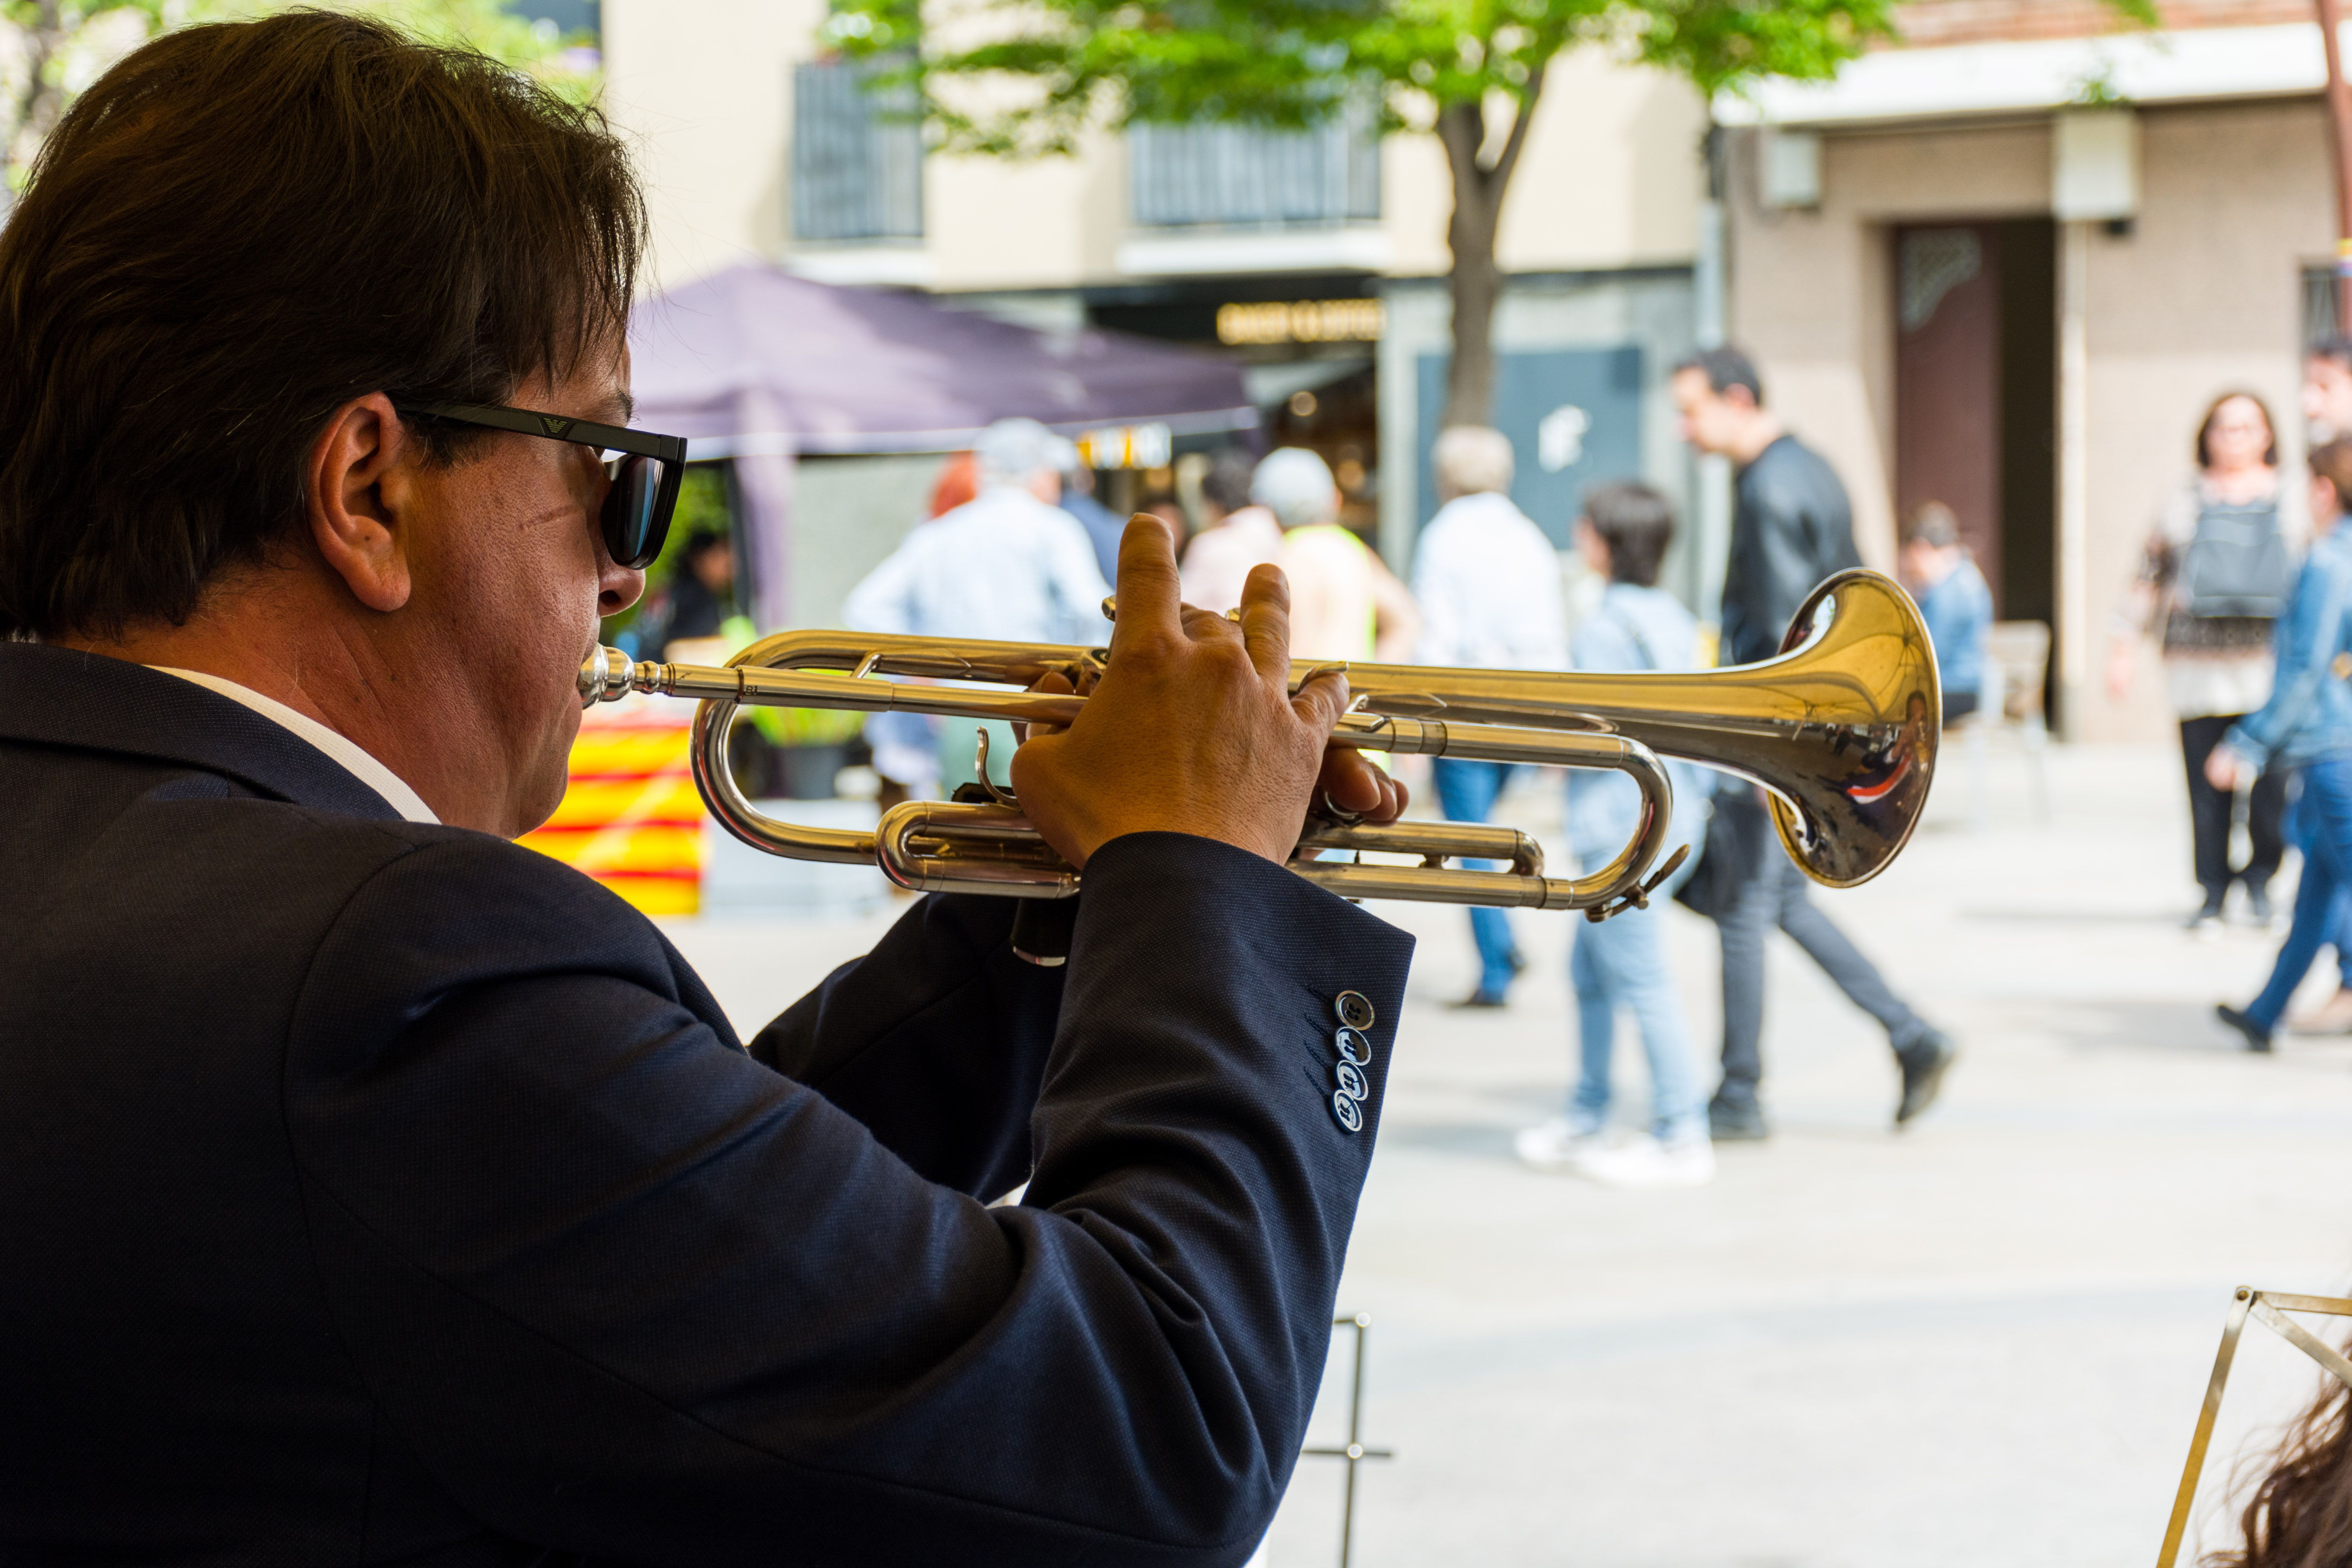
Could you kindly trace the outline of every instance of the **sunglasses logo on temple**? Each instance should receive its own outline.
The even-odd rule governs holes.
[[[551,437],[562,438],[569,430],[573,423],[571,419],[541,415],[539,422],[547,435]]]

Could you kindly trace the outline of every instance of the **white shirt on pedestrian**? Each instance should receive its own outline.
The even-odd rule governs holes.
[[[1412,586],[1423,616],[1417,656],[1421,663],[1448,667],[1554,670],[1568,668],[1568,633],[1559,554],[1539,528],[1503,494],[1488,492],[1457,498],[1442,507],[1420,536]]]
[[[1018,487],[992,485],[972,500],[912,530],[899,548],[850,593],[842,617],[852,629],[915,636],[1097,646],[1108,633],[1099,607],[1110,590],[1102,578],[1089,538],[1076,518]]]

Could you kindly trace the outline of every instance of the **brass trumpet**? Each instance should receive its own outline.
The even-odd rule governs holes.
[[[1391,752],[1615,770],[1633,777],[1643,797],[1635,835],[1608,866],[1573,879],[1546,877],[1540,847],[1511,827],[1416,822],[1370,826],[1311,816],[1290,868],[1343,897],[1583,910],[1593,920],[1644,903],[1675,863],[1653,872],[1671,816],[1672,790],[1661,755],[1745,776],[1766,790],[1783,845],[1808,876],[1830,887],[1853,887],[1880,872],[1906,844],[1926,802],[1938,749],[1939,694],[1932,646],[1912,600],[1886,576],[1857,569],[1822,583],[1800,609],[1779,658],[1756,665],[1687,673],[1581,674],[1347,664],[1351,702],[1330,743]],[[591,654],[578,678],[583,706],[637,691],[700,700],[691,742],[694,779],[718,822],[751,847],[796,859],[879,866],[907,889],[1055,900],[1076,894],[1081,876],[1032,829],[1010,794],[984,784],[985,799],[906,802],[889,810],[873,832],[805,827],[760,812],[741,793],[729,767],[729,737],[738,705],[748,703],[1070,724],[1084,710],[1085,697],[914,682],[949,680],[1024,689],[1052,671],[1083,690],[1105,666],[1105,649],[810,630],[768,637],[719,668],[638,662],[610,647]],[[1363,863],[1365,852],[1415,856],[1415,865]],[[1506,861],[1499,872],[1448,867],[1464,858]],[[1295,663],[1291,689],[1329,666]]]

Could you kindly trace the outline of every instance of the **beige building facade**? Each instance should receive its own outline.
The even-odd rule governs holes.
[[[1726,154],[1731,329],[1756,354],[1787,421],[1830,455],[1853,489],[1864,558],[1890,562],[1898,508],[1934,498],[1959,505],[2007,617],[2053,625],[2055,710],[2065,732],[2084,741],[2149,737],[2171,724],[2151,657],[2127,701],[2104,692],[2105,652],[2122,595],[2158,508],[2192,474],[2194,431],[2216,395],[2255,391],[2273,410],[2289,473],[2301,457],[2298,380],[2305,342],[2331,324],[2312,279],[2333,258],[2335,221],[2319,35],[2306,6],[2238,0],[2167,5],[2164,34],[2117,34],[2092,5],[1931,0],[1909,7],[1912,34],[1937,43],[1870,56],[1826,88],[1777,89],[1719,111],[1736,124]]]
[[[1434,502],[1425,465],[1448,339],[1444,233],[1450,198],[1441,149],[1431,135],[1332,136],[1273,147],[1248,132],[1148,132],[1090,139],[1076,156],[1019,163],[924,154],[912,131],[856,122],[861,102],[819,46],[822,0],[603,0],[601,26],[609,110],[636,144],[653,195],[655,289],[754,260],[835,284],[908,290],[1047,330],[1087,323],[1219,347],[1245,360],[1264,443],[1298,441],[1323,449],[1352,493],[1349,519],[1402,567]],[[1510,428],[1530,486],[1523,500],[1565,545],[1576,495],[1587,482],[1640,474],[1685,497],[1694,470],[1676,442],[1664,382],[1697,331],[1693,277],[1704,197],[1704,105],[1679,80],[1582,53],[1552,72],[1503,222],[1499,252],[1513,281],[1497,321]],[[1676,564],[1687,591],[1702,587],[1694,548]],[[857,489],[811,472],[815,494]]]

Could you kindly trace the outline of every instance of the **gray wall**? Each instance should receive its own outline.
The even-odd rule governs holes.
[[[929,496],[946,458],[941,454],[803,458],[796,464],[792,522],[791,605],[794,628],[839,627],[841,603],[860,580],[895,550],[910,529],[927,517]]]
[[[1496,318],[1496,344],[1499,356],[1636,350],[1639,355],[1639,429],[1627,441],[1610,440],[1608,451],[1638,453],[1634,473],[1581,474],[1579,480],[1639,477],[1674,500],[1682,523],[1660,582],[1695,607],[1703,596],[1700,551],[1693,546],[1695,468],[1678,439],[1667,384],[1673,365],[1693,348],[1695,294],[1688,268],[1664,268],[1630,272],[1520,276],[1510,280]],[[1382,553],[1402,571],[1409,570],[1413,542],[1432,510],[1422,476],[1444,411],[1423,391],[1423,359],[1450,353],[1450,304],[1443,279],[1412,279],[1388,285],[1387,332],[1380,346]],[[1541,413],[1498,407],[1497,418],[1505,429],[1529,423]],[[1517,465],[1530,473],[1539,471],[1538,454],[1521,448]]]

